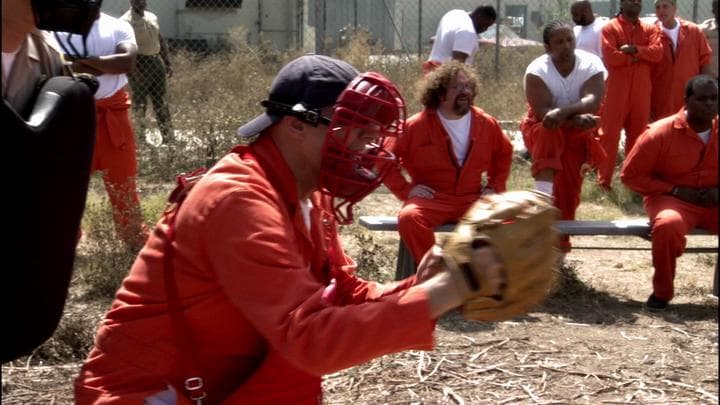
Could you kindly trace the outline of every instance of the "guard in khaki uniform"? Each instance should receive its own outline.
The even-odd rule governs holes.
[[[59,48],[51,34],[35,29],[29,33],[18,49],[6,51],[3,48],[2,79],[2,90],[3,98],[17,111],[22,115],[29,113],[30,103],[37,89],[35,85],[41,76],[50,77],[68,73],[64,68]]]
[[[714,234],[718,234],[718,82],[709,75],[700,75],[690,80],[686,87],[685,108],[675,114],[655,122],[641,135],[636,146],[626,157],[621,176],[624,185],[644,196],[644,205],[652,225],[652,258],[655,271],[653,277],[653,292],[645,303],[649,309],[663,309],[674,296],[673,282],[676,270],[676,261],[685,249],[687,232],[696,227],[710,230]]]
[[[472,103],[478,92],[477,79],[469,66],[454,60],[445,63],[424,77],[420,97],[424,110],[408,119],[405,136],[399,139],[393,150],[398,157],[401,166],[393,168],[386,178],[385,185],[404,203],[398,215],[399,233],[417,265],[423,256],[435,243],[434,229],[441,224],[456,221],[483,194],[505,191],[512,158],[512,145],[495,119]],[[401,167],[412,177],[409,182],[402,174]]]
[[[131,7],[121,18],[133,27],[138,49],[135,69],[128,74],[128,78],[132,91],[133,112],[138,117],[137,121],[139,125],[136,131],[141,138],[145,135],[145,118],[147,106],[147,99],[150,98],[161,135],[163,144],[169,144],[174,140],[174,136],[170,113],[167,101],[166,78],[172,76],[172,71],[166,41],[161,35],[157,16],[146,9],[146,0],[130,0]]]

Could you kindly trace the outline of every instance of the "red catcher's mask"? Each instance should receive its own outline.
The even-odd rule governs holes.
[[[332,202],[333,213],[339,224],[348,224],[352,222],[353,216],[352,211],[353,205],[376,189],[390,169],[396,164],[396,157],[389,150],[389,143],[403,134],[406,115],[405,103],[395,85],[382,75],[374,72],[367,72],[356,77],[340,95],[334,107],[330,125],[324,142],[319,184],[321,192]]]

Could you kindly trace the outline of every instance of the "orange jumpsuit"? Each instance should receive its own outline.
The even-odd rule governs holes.
[[[431,350],[435,323],[430,314],[427,292],[414,284],[414,277],[385,287],[353,276],[355,264],[342,250],[332,214],[317,208],[310,210],[310,232],[304,220],[293,175],[271,138],[261,136],[252,146],[238,148],[220,160],[190,192],[175,219],[173,272],[178,289],[178,297],[190,330],[185,332],[194,340],[195,353],[180,352],[169,319],[163,274],[168,224],[166,215],[162,218],[131,269],[97,333],[95,344],[75,383],[76,404],[141,404],[144,398],[166,389],[170,383],[182,394],[183,371],[179,365],[190,356],[196,359],[195,368],[204,379],[209,403],[239,403],[318,404],[321,398],[321,375],[356,365],[381,355],[410,349]],[[336,280],[336,294],[323,296],[332,277]],[[320,207],[319,193],[312,195],[313,206]]]
[[[653,66],[652,87],[652,118],[656,120],[674,114],[684,106],[685,92],[685,85],[690,78],[701,73],[702,69],[711,62],[712,51],[702,30],[695,24],[681,19],[677,42],[677,48],[674,52],[672,41],[666,34],[662,34],[663,56],[661,62]],[[657,27],[662,31],[662,22],[657,22]]]
[[[464,164],[460,167],[453,150],[452,143],[435,110],[425,110],[408,119],[404,134],[393,147],[393,152],[399,157],[400,165],[413,179],[408,183],[398,166],[388,174],[383,183],[404,203],[398,215],[398,228],[400,236],[412,254],[416,264],[435,243],[434,230],[439,225],[458,220],[480,196],[484,188],[489,188],[497,192],[505,192],[513,153],[512,145],[495,119],[479,108],[473,107],[471,111],[470,142]],[[432,187],[436,191],[432,199],[417,197],[409,198],[408,194],[413,187],[420,184]]]
[[[638,140],[637,144],[625,160],[621,175],[622,182],[628,187],[644,196],[644,205],[652,224],[652,247],[653,265],[655,269],[653,280],[653,294],[659,299],[669,301],[673,296],[673,283],[676,267],[676,258],[683,253],[686,243],[685,235],[695,227],[707,229],[718,234],[718,207],[704,207],[688,203],[669,195],[674,186],[699,187],[718,187],[718,118],[714,120],[709,142],[705,145],[695,132],[687,125],[684,108],[678,114],[667,117],[652,124],[649,128]]]
[[[560,210],[562,220],[574,220],[576,210],[580,203],[580,197],[583,178],[581,171],[582,165],[587,162],[594,166],[605,160],[606,155],[595,135],[595,129],[585,130],[569,127],[563,127],[551,130],[544,127],[542,121],[537,120],[533,111],[529,108],[527,115],[520,124],[524,142],[533,160],[531,171],[534,178],[541,171],[549,168],[555,171],[553,182],[554,205]],[[570,250],[569,236],[563,236],[561,242],[561,248],[565,253]]]
[[[119,237],[126,243],[132,246],[142,245],[147,237],[147,231],[143,224],[136,183],[137,170],[136,147],[134,132],[131,125],[128,112],[130,105],[130,100],[126,91],[122,89],[107,98],[96,100],[96,139],[92,167],[92,171],[102,171],[105,185],[113,210],[113,217]]]
[[[601,32],[601,45],[604,62],[608,70],[605,98],[601,117],[600,140],[604,149],[607,153],[607,159],[598,165],[598,182],[605,187],[610,187],[617,157],[617,151],[621,130],[625,129],[626,140],[625,147],[626,154],[631,150],[638,135],[644,131],[650,118],[651,74],[652,65],[660,61],[662,54],[661,32],[653,25],[639,21],[635,24],[631,24],[620,14],[604,26]],[[633,44],[639,52],[631,57],[618,49],[625,44]]]

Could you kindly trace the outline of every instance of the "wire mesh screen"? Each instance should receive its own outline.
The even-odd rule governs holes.
[[[385,53],[424,56],[429,50],[438,22],[444,13],[453,9],[471,10],[481,4],[494,6],[498,14],[499,35],[494,26],[480,36],[487,45],[499,39],[501,46],[530,46],[540,41],[543,24],[556,19],[571,21],[569,11],[572,0],[310,0],[147,0],[147,10],[156,15],[161,34],[165,37],[172,52],[180,49],[200,53],[214,52],[228,48],[238,35],[243,35],[251,46],[268,46],[280,50],[295,50],[325,54],[332,54],[356,32],[366,32],[373,45],[380,45]],[[691,21],[701,22],[712,17],[711,0],[678,1],[678,16]],[[620,0],[591,1],[594,12],[600,16],[612,17],[619,9]],[[115,1],[103,3],[104,12],[119,17],[128,11],[130,2]],[[653,0],[643,0],[643,14],[650,17],[654,11]]]
[[[375,60],[399,59],[413,61],[415,70],[389,71],[382,66],[365,64],[366,58],[349,60],[360,69],[369,67],[383,71],[407,90],[419,71],[420,62],[427,58],[439,20],[448,10],[459,9],[469,11],[480,5],[491,5],[497,10],[497,23],[480,35],[481,46],[474,63],[481,76],[497,77],[500,72],[518,85],[528,61],[542,53],[541,34],[544,24],[557,19],[571,22],[569,0],[147,0],[147,13],[156,18],[155,23],[169,50],[167,59],[155,54],[157,48],[152,48],[138,65],[145,86],[137,87],[137,80],[132,81],[130,90],[135,104],[133,117],[138,137],[153,135],[157,142],[179,131],[203,139],[204,156],[211,160],[235,142],[234,131],[244,120],[252,118],[259,111],[258,100],[265,94],[275,72],[291,57],[310,52],[349,58],[342,50],[356,35],[363,34]],[[711,0],[684,0],[678,2],[678,17],[699,23],[712,17]],[[501,119],[517,119],[525,102],[519,99],[500,107],[483,106]],[[590,1],[595,15],[611,17],[618,12],[621,0]],[[129,13],[130,1],[117,0],[103,2],[103,12],[116,17]],[[653,16],[654,0],[643,0],[643,16]],[[517,89],[492,88],[497,92],[508,90],[511,97],[516,97]],[[498,84],[486,79],[487,86]]]
[[[480,5],[491,5],[497,9],[501,40],[508,37],[540,41],[542,27],[547,22],[560,19],[571,22],[569,10],[574,0],[324,0],[147,0],[147,10],[157,15],[161,34],[168,40],[171,50],[184,49],[196,52],[212,52],[228,48],[235,32],[242,31],[250,45],[257,46],[263,44],[282,50],[297,50],[327,54],[331,54],[346,41],[354,31],[366,31],[374,43],[381,45],[386,53],[423,55],[430,50],[430,41],[443,14],[452,9],[471,10]],[[678,2],[677,15],[689,21],[701,22],[712,17],[711,0],[689,0]],[[619,11],[620,0],[591,1],[594,13],[600,16],[612,17]],[[128,11],[130,2],[120,1],[104,2],[103,8],[106,13],[118,17]],[[643,0],[643,15],[652,16],[654,12],[654,0]],[[482,37],[488,40],[494,39],[495,28],[491,27]]]

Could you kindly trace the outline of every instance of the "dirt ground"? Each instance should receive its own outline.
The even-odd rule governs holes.
[[[650,291],[652,269],[649,250],[600,250],[576,249],[566,256],[557,290],[544,305],[525,316],[507,322],[479,323],[465,321],[456,311],[439,319],[436,335],[436,348],[433,352],[412,351],[386,356],[356,367],[327,376],[324,382],[326,404],[602,404],[631,403],[654,404],[718,404],[718,299],[710,295],[717,254],[686,254],[679,259],[676,283],[676,297],[664,312],[649,312],[642,307]],[[79,366],[78,362],[46,366],[28,358],[2,366],[2,404],[72,404],[72,381]],[[388,232],[369,233],[356,226],[344,232],[350,254],[360,254],[360,244],[381,268],[379,277],[392,278],[398,235]],[[649,243],[639,238],[621,237],[575,237],[574,246],[608,246],[648,249]],[[393,215],[398,205],[388,202],[388,195],[374,194],[359,208],[362,215]],[[689,238],[689,246],[717,246],[718,237],[694,236]],[[100,309],[84,309],[91,316],[98,316]],[[68,311],[78,311],[71,300]]]

